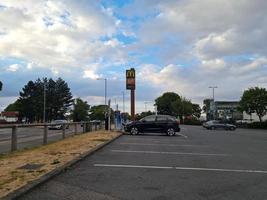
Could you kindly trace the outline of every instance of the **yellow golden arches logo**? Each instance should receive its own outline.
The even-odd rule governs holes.
[[[129,70],[126,70],[126,78],[135,78],[135,70],[133,68]]]

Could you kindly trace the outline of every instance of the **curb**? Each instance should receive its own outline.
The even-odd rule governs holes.
[[[63,172],[72,166],[81,161],[87,157],[93,154],[97,151],[101,149],[105,146],[109,144],[119,138],[122,134],[119,135],[106,142],[102,143],[101,144],[82,154],[77,158],[75,158],[62,166],[59,167],[53,170],[42,176],[38,179],[32,181],[14,191],[5,196],[0,199],[2,200],[11,200],[16,199],[20,197],[33,189],[38,186],[44,183]]]

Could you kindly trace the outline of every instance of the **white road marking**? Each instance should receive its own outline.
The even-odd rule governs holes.
[[[267,171],[261,170],[257,170],[239,169],[230,169],[204,168],[199,168],[183,167],[179,167],[161,166],[155,166],[137,165],[123,165],[105,164],[94,164],[95,167],[109,167],[126,168],[135,168],[152,169],[170,169],[181,170],[198,171],[207,171],[224,172],[228,172],[245,173],[258,173],[267,174]]]
[[[180,133],[176,133],[176,135],[183,136],[181,137],[187,138],[189,137],[185,135]]]
[[[148,146],[174,146],[187,147],[202,146],[204,145],[187,145],[171,144],[162,144],[164,143],[159,144],[145,143],[133,143],[123,142],[118,144],[123,145],[133,145]]]
[[[187,170],[202,171],[210,171],[225,172],[231,172],[246,173],[262,173],[267,174],[267,171],[257,170],[235,169],[227,169],[211,168],[197,168],[181,167],[175,167],[175,169],[180,170]]]
[[[189,155],[206,156],[229,156],[229,154],[216,154],[200,153],[195,153],[179,152],[168,152],[152,151],[139,151],[123,150],[111,150],[112,152],[123,153],[137,153],[154,154],[163,154],[180,155]]]
[[[162,166],[147,166],[141,165],[143,166],[139,165],[117,165],[101,164],[94,164],[95,167],[116,167],[131,168],[140,168],[155,169],[175,169],[174,167]]]

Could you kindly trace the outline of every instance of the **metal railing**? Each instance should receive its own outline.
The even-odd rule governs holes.
[[[73,125],[74,125],[74,135],[87,132],[99,130],[103,127],[102,123],[86,122],[72,122],[68,123],[45,123],[25,124],[12,124],[0,125],[0,129],[6,129],[10,128],[12,130],[11,133],[11,151],[16,151],[18,148],[18,139],[17,135],[18,131],[19,128],[36,127],[43,127],[43,139],[42,144],[45,145],[48,143],[48,129],[54,129],[55,126],[61,126],[62,135],[62,139],[66,139],[66,130],[68,126]],[[78,132],[78,125],[82,126],[82,131]]]

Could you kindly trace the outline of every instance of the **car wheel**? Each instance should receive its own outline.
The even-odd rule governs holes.
[[[139,132],[137,128],[138,127],[132,127],[130,132],[132,136],[133,135],[137,135]]]
[[[215,130],[215,127],[213,126],[209,128],[212,130]]]
[[[230,130],[234,131],[236,128],[235,127],[231,127]]]
[[[167,131],[167,135],[170,136],[174,136],[175,134],[175,130],[172,128],[168,128]]]

